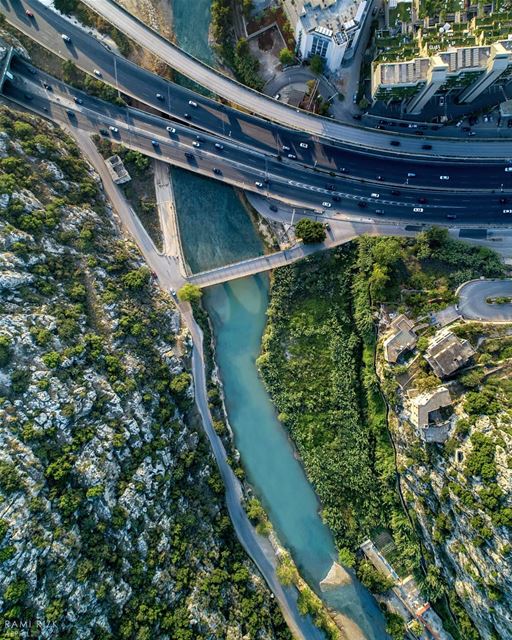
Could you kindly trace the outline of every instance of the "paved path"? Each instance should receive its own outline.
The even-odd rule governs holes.
[[[214,429],[208,403],[202,332],[194,318],[189,303],[178,303],[182,318],[190,333],[193,341],[192,368],[195,387],[195,398],[205,432],[208,438],[226,489],[226,504],[237,536],[242,545],[261,573],[279,604],[284,618],[295,638],[302,640],[324,640],[324,636],[309,618],[305,618],[299,613],[297,605],[297,591],[293,588],[283,588],[276,575],[276,557],[268,539],[258,535],[249,520],[242,506],[242,491],[240,483],[227,462],[227,456],[222,442]],[[114,184],[103,160],[89,136],[75,129],[72,133],[83,152],[100,175],[106,192],[120,220],[122,226],[135,241],[149,266],[157,275],[159,283],[166,292],[171,288],[178,288],[185,282],[179,271],[179,264],[176,258],[159,254],[153,242],[138,219],[132,208],[128,204],[118,186]]]
[[[163,253],[168,256],[172,256],[178,260],[180,274],[185,278],[188,274],[181,243],[171,175],[169,165],[165,162],[154,159],[154,172],[155,192],[158,212],[163,239]]]
[[[485,279],[483,280],[471,281],[462,285],[457,292],[459,296],[458,310],[464,318],[472,320],[478,320],[490,322],[512,322],[512,303],[498,304],[488,304],[485,300],[489,297],[505,297],[512,298],[512,279],[502,280],[498,279],[494,280]]]

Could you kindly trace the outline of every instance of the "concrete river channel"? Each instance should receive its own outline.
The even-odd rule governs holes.
[[[261,337],[265,326],[270,282],[265,274],[216,286],[206,290],[203,300],[212,322],[216,346],[216,358],[223,386],[228,417],[247,477],[266,510],[280,541],[291,553],[302,575],[328,606],[341,614],[350,640],[382,640],[386,638],[384,619],[375,601],[353,576],[342,585],[321,592],[320,585],[337,559],[337,553],[331,533],[321,519],[318,501],[285,430],[277,419],[276,412],[258,375],[255,362],[259,353]],[[182,170],[173,169],[172,174],[183,247],[188,264],[193,272],[204,270],[263,253],[263,245],[246,212],[231,188]],[[208,44],[210,0],[171,0],[175,35],[180,45],[193,54],[211,64],[214,60]]]

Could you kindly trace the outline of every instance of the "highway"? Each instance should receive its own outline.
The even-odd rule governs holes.
[[[449,175],[452,181],[459,179],[487,186],[491,183],[500,186],[504,167],[494,172],[487,165],[512,158],[512,140],[492,140],[436,138],[427,137],[435,133],[434,128],[419,131],[420,135],[406,135],[403,129],[392,133],[338,123],[328,119],[297,112],[289,107],[246,88],[212,70],[208,72],[240,90],[247,91],[253,100],[263,101],[266,108],[262,113],[267,120],[227,106],[169,82],[113,53],[95,38],[35,0],[0,0],[0,8],[8,22],[62,58],[73,60],[77,66],[91,74],[97,69],[103,81],[117,88],[123,93],[159,110],[177,120],[186,121],[200,129],[250,145],[259,150],[286,158],[289,152],[297,157],[297,162],[332,169],[344,167],[351,172],[365,173],[368,180],[393,171],[403,174],[407,167],[419,176],[428,170],[427,160],[434,162],[433,175],[438,182],[440,175]],[[143,47],[157,38],[159,48],[181,51],[115,5],[107,4],[123,14],[123,24],[115,24],[120,29],[126,21],[136,25],[136,34]],[[269,121],[275,107],[286,116],[283,124]],[[304,133],[297,130],[304,118],[307,123],[316,123],[314,132],[304,125]],[[445,156],[450,159],[466,158],[464,164],[439,159]],[[62,33],[69,35],[72,41],[67,45],[61,38]],[[34,12],[33,19],[24,14],[27,6]],[[184,75],[193,75],[194,66],[190,66]],[[94,0],[95,10],[104,4]],[[390,143],[399,141],[400,147],[394,147]],[[307,144],[308,148],[300,147],[301,142]],[[191,99],[198,107],[189,105]],[[193,59],[181,52],[189,61]],[[471,175],[465,178],[466,169]]]
[[[510,224],[510,217],[502,212],[509,205],[499,202],[510,197],[505,193],[477,192],[418,188],[411,185],[371,182],[345,175],[332,176],[313,171],[297,163],[284,162],[233,142],[206,134],[199,134],[188,125],[176,123],[172,125],[174,132],[167,132],[168,120],[136,109],[120,107],[88,96],[41,72],[32,73],[27,65],[19,65],[15,75],[15,85],[5,84],[4,91],[6,96],[16,100],[24,106],[57,121],[90,133],[98,133],[101,129],[113,141],[141,151],[153,157],[250,191],[259,192],[290,205],[315,211],[319,219],[341,214],[355,220],[373,221],[377,218],[401,223],[475,225],[479,224],[502,225]],[[223,145],[221,150],[215,144]]]

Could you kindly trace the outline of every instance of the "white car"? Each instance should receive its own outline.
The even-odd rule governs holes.
[[[503,209],[503,213],[506,214],[512,214],[512,209]]]
[[[413,212],[418,213],[420,213],[424,212],[424,209],[420,207],[415,207],[414,209],[413,207]]]
[[[192,144],[194,147],[198,148],[200,147],[200,143],[197,141],[193,141]]]
[[[302,142],[298,145],[302,148],[306,149],[308,148],[308,144],[303,142]]]
[[[419,126],[416,124],[409,124],[408,127],[411,128],[416,128]]]
[[[298,157],[295,154],[291,153],[289,153],[288,156],[289,159],[295,159]]]
[[[214,146],[216,146],[214,147],[220,150],[223,150],[224,148],[223,144],[217,142]]]
[[[67,35],[65,34],[61,34],[61,38],[67,43],[71,42],[71,38]]]
[[[290,151],[290,147],[286,145],[283,145],[282,150],[285,151]]]
[[[169,133],[175,134],[176,133],[176,129],[170,126],[167,126],[166,129]]]
[[[327,207],[325,208],[330,208],[332,206],[330,202],[322,202],[322,206]]]
[[[96,75],[98,77],[102,77],[102,73],[97,69],[94,69],[93,71],[94,75]]]
[[[505,172],[512,172],[512,166],[505,167]]]
[[[198,105],[195,101],[191,100],[189,100],[188,103],[191,106],[197,108],[198,106]]]
[[[378,193],[371,193],[371,197],[374,198],[379,198],[380,196],[380,194]]]
[[[445,175],[441,175],[440,178],[440,180],[449,180],[449,176]]]
[[[417,175],[413,172],[408,172],[407,176],[410,177],[414,177]]]
[[[113,125],[109,126],[109,128],[112,132],[117,133],[119,132],[119,129],[115,126],[111,126]]]
[[[263,188],[263,183],[258,181],[256,181],[255,184],[255,186],[259,188]]]

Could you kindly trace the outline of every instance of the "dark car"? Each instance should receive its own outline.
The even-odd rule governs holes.
[[[189,159],[193,159],[194,158],[194,154],[190,152],[185,152],[185,157]]]
[[[160,93],[156,93],[156,98],[161,101],[164,101],[164,96],[161,94]]]
[[[108,130],[101,128],[103,129],[99,129],[99,133],[103,136],[109,136],[109,134]]]
[[[334,191],[335,189],[335,185],[333,184],[327,184],[326,187],[327,190]]]
[[[419,196],[418,201],[421,204],[425,204],[427,203],[427,199],[424,197],[420,197]]]
[[[26,94],[25,92],[24,97],[25,99],[29,101],[32,101],[33,100],[33,96],[29,94]]]
[[[376,209],[375,213],[378,215],[384,215],[384,210],[380,209]]]
[[[430,150],[432,149],[432,145],[430,144],[423,144],[421,149]]]
[[[465,132],[468,132],[472,129],[468,126],[463,126],[461,130]]]
[[[366,202],[362,201],[359,201],[357,204],[359,208],[366,208],[368,206]]]
[[[184,116],[185,118],[190,120],[191,119],[191,115],[188,113],[184,113]]]
[[[384,180],[383,176],[379,175],[378,174],[377,179],[378,181],[382,181]]]
[[[499,199],[499,203],[502,204],[506,204],[508,201],[509,200],[505,197],[500,197]]]
[[[354,120],[358,120],[358,121],[362,119],[362,116],[359,114],[355,114],[352,116]]]
[[[392,140],[390,143],[392,147],[393,146],[397,147],[401,145],[400,141],[396,140]]]
[[[74,112],[70,110],[67,110],[66,112],[69,118],[76,118],[76,116]]]
[[[160,146],[158,141],[153,139],[152,138],[151,143],[154,146],[152,147],[158,148]]]
[[[278,207],[276,205],[272,204],[269,207],[270,210],[274,212],[277,212],[278,211]]]
[[[221,175],[221,173],[222,173],[220,169],[215,167],[214,169],[213,167],[213,172],[217,175]]]
[[[341,201],[341,197],[337,195],[333,195],[332,198],[333,201],[335,202],[339,202]]]
[[[52,91],[52,86],[47,83],[48,82],[43,82],[43,87],[49,91]]]
[[[83,100],[80,98],[75,96],[74,99],[75,103],[80,104],[80,105],[83,104]]]
[[[398,196],[402,193],[399,190],[395,189],[391,191],[391,194],[395,196]]]
[[[338,170],[342,173],[349,173],[349,170],[347,168],[343,167]]]

